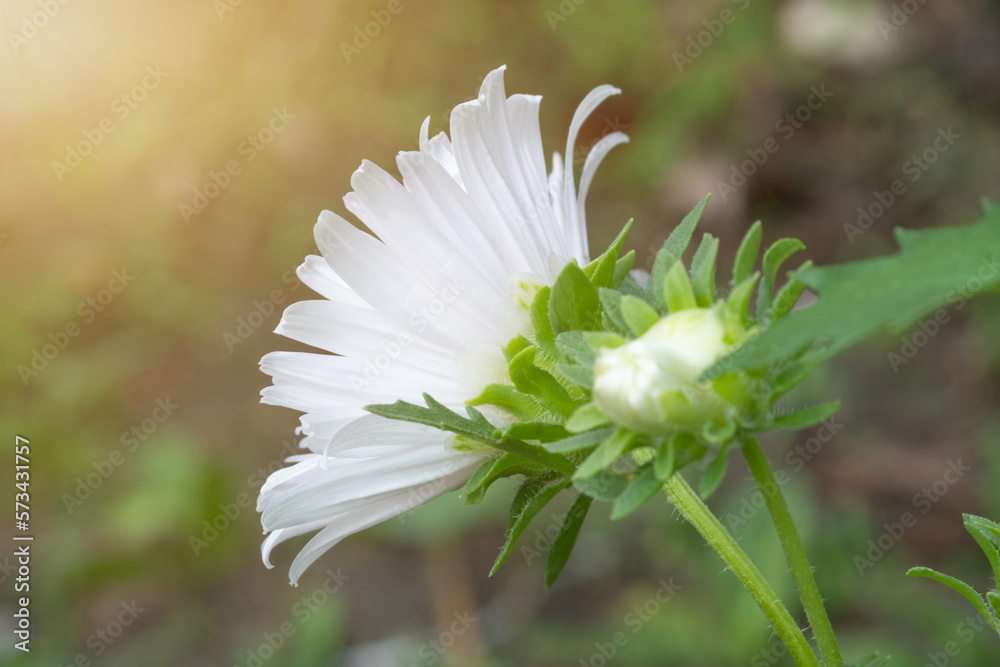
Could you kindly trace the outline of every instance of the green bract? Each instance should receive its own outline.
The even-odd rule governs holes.
[[[509,382],[490,385],[468,403],[468,416],[457,414],[425,395],[426,407],[402,402],[367,407],[374,414],[431,425],[493,449],[497,454],[481,465],[462,492],[468,502],[479,502],[494,480],[517,475],[522,481],[511,509],[508,539],[493,570],[500,566],[529,521],[562,490],[574,487],[579,496],[555,541],[546,570],[547,583],[552,583],[565,563],[592,499],[611,503],[611,518],[625,517],[654,495],[673,473],[713,453],[701,485],[702,495],[709,495],[724,478],[729,452],[747,438],[768,430],[806,427],[831,415],[837,404],[810,407],[792,414],[775,414],[774,402],[801,381],[809,369],[748,371],[734,368],[705,381],[701,376],[716,360],[737,349],[743,341],[786,316],[804,287],[793,279],[778,286],[780,265],[803,244],[793,239],[781,239],[764,252],[762,272],[757,271],[762,227],[753,225],[739,249],[729,286],[720,290],[716,278],[717,239],[705,233],[688,270],[682,260],[709,197],[704,198],[684,219],[660,249],[645,287],[630,274],[635,253],[620,254],[630,222],[603,255],[582,267],[570,262],[551,286],[538,288],[528,308],[534,335],[516,337],[504,348]],[[639,390],[624,381],[616,395],[616,378],[621,378],[626,358],[642,366],[660,392]],[[512,416],[512,426],[496,429],[477,408],[490,405]],[[645,399],[655,402],[646,414],[642,410]]]

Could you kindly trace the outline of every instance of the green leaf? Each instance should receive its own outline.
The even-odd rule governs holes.
[[[760,221],[756,221],[747,232],[742,241],[737,253],[734,263],[732,283],[735,286],[745,281],[753,272],[757,259],[762,238],[762,226]]]
[[[558,364],[557,369],[565,378],[579,386],[585,388],[589,393],[592,389],[594,378],[593,367],[574,364]]]
[[[613,434],[617,427],[608,427],[585,432],[552,442],[543,443],[543,447],[547,450],[554,453],[565,453],[578,451],[596,445],[605,440]]]
[[[618,289],[633,267],[635,258],[635,251],[631,250],[616,261],[612,281],[612,287]]]
[[[500,439],[538,440],[546,442],[564,439],[570,435],[561,424],[546,422],[516,422],[504,429],[495,431],[494,435]]]
[[[601,470],[606,469],[627,451],[637,438],[637,434],[629,429],[619,428],[606,440],[599,444],[596,448],[581,464],[574,475],[574,479],[581,479],[592,476]]]
[[[497,480],[506,477],[545,469],[535,463],[509,453],[505,453],[499,457],[490,459],[477,468],[460,493],[460,497],[465,498],[467,503],[474,504],[480,503],[490,485]]]
[[[656,306],[647,293],[645,288],[639,285],[631,275],[625,275],[621,282],[617,287],[617,290],[624,294],[635,296],[644,300],[651,305]]]
[[[620,309],[621,315],[627,326],[636,336],[640,336],[660,320],[659,314],[650,306],[644,301],[635,297],[626,295],[621,297],[620,304]]]
[[[791,238],[782,238],[771,245],[764,254],[761,285],[758,291],[758,299],[756,311],[757,319],[765,323],[770,321],[771,311],[771,303],[778,271],[781,265],[794,253],[805,248],[804,243],[797,239]]]
[[[1000,525],[988,519],[970,514],[963,514],[964,524],[967,530],[980,546],[989,561],[994,572],[994,581],[1000,582],[1000,533]]]
[[[614,283],[614,277],[617,266],[618,257],[633,220],[629,220],[613,242],[603,254],[582,269],[596,287],[611,287]]]
[[[526,494],[515,496],[515,505],[511,505],[513,511],[516,505],[520,505],[517,512],[512,512],[512,522],[507,534],[507,538],[496,561],[488,575],[492,577],[502,565],[509,555],[511,550],[532,520],[557,494],[569,485],[568,480],[542,489],[536,489],[532,486]]]
[[[997,621],[981,596],[969,585],[956,578],[926,567],[915,567],[906,572],[908,576],[927,578],[937,581],[951,588],[965,597],[976,609],[995,631],[1000,632]]]
[[[725,445],[720,447],[715,457],[705,471],[700,481],[699,488],[699,493],[704,500],[713,494],[724,479],[728,464],[730,446]]]
[[[551,289],[547,286],[543,286],[537,292],[532,302],[529,312],[530,320],[535,332],[535,338],[539,346],[545,354],[554,359],[562,359],[555,343],[555,336],[548,313]]]
[[[599,296],[603,309],[604,314],[611,324],[613,328],[623,335],[627,335],[631,334],[631,330],[624,318],[621,311],[621,302],[624,297],[621,292],[615,290],[604,288],[599,288]]]
[[[580,494],[571,507],[555,539],[552,544],[546,564],[546,587],[548,588],[552,586],[567,563],[593,499],[585,494]]]
[[[561,332],[571,330],[586,330],[599,328],[600,304],[597,289],[583,271],[572,261],[563,268],[551,289],[549,300],[549,316],[554,332]]]
[[[811,427],[827,419],[837,412],[840,406],[840,400],[809,406],[790,413],[775,417],[768,430],[798,430]]]
[[[572,361],[585,365],[593,365],[598,353],[581,331],[571,331],[560,333],[556,338],[556,345],[560,352],[567,358]]]
[[[600,331],[587,331],[582,333],[583,337],[594,352],[595,356],[604,348],[616,348],[628,342],[626,339],[612,332]]]
[[[399,400],[392,404],[374,404],[363,407],[367,411],[386,418],[423,424],[492,444],[496,441],[493,435],[495,428],[478,412],[470,413],[471,419],[463,417],[447,408],[425,393],[423,397],[428,407],[423,407]]]
[[[812,261],[805,261],[799,268],[794,271],[785,284],[775,297],[773,301],[769,322],[774,322],[784,317],[790,312],[806,287],[796,276],[812,267]]]
[[[682,262],[677,261],[668,272],[664,286],[666,303],[668,311],[672,313],[687,309],[693,308],[697,306],[696,300],[691,282]]]
[[[521,392],[533,396],[540,404],[553,413],[566,417],[572,414],[578,406],[562,385],[551,374],[535,365],[535,348],[531,346],[524,349],[513,357],[508,364],[508,373],[516,389]]]
[[[612,421],[593,403],[589,403],[580,407],[576,411],[566,422],[566,429],[572,433],[581,433],[610,423]]]
[[[628,486],[628,480],[622,475],[607,470],[603,470],[594,475],[585,479],[574,479],[573,484],[579,491],[597,500],[608,502],[614,501],[617,497]]]
[[[681,433],[661,443],[657,448],[655,457],[653,463],[654,469],[657,479],[661,482],[665,482],[676,470],[676,452],[678,447],[678,443]]]
[[[629,484],[615,500],[611,512],[611,520],[617,520],[623,518],[637,509],[660,490],[661,483],[654,470],[653,464],[647,464],[638,470]]]
[[[700,245],[693,258],[691,266],[691,279],[697,305],[701,307],[709,307],[715,303],[716,297],[716,287],[715,278],[717,254],[720,241],[707,232],[703,237]]]
[[[730,294],[726,304],[726,309],[735,316],[740,318],[740,320],[745,326],[750,324],[752,320],[749,310],[749,303],[755,285],[760,276],[756,271],[737,285]]]
[[[486,386],[480,394],[466,403],[473,406],[492,405],[509,413],[521,421],[528,422],[538,420],[548,414],[546,410],[534,397],[523,393],[508,385],[492,384]]]
[[[737,369],[763,368],[802,353],[819,341],[822,346],[809,352],[812,360],[826,359],[881,331],[901,332],[922,317],[950,303],[961,303],[977,294],[1000,287],[1000,210],[993,208],[977,224],[961,227],[951,227],[896,233],[902,250],[898,254],[835,266],[813,268],[796,273],[794,277],[819,295],[815,304],[792,313],[740,347],[738,357],[732,354],[718,362],[709,372],[710,376],[729,361]]]
[[[692,237],[695,228],[708,202],[710,195],[706,195],[682,221],[669,236],[655,258],[646,292],[648,302],[663,312],[667,305],[661,288],[667,275],[674,263],[681,259]]]

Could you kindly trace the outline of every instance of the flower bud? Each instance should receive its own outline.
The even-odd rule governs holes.
[[[709,383],[698,383],[699,376],[718,359],[733,348],[727,341],[724,323],[714,309],[692,308],[672,313],[655,324],[640,337],[617,348],[605,348],[597,358],[594,368],[593,399],[600,410],[618,424],[636,431],[657,434],[669,434],[680,430],[699,431],[710,422],[724,420],[732,410],[715,392]]]

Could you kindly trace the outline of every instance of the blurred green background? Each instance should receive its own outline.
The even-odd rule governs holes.
[[[13,542],[0,546],[0,662],[5,664],[383,666],[765,666],[790,664],[762,616],[695,534],[658,500],[623,522],[610,523],[605,506],[593,510],[566,572],[552,591],[544,591],[542,551],[554,520],[544,512],[497,577],[486,577],[501,541],[509,488],[471,509],[452,494],[339,545],[290,588],[286,570],[301,540],[276,550],[274,571],[260,563],[261,524],[252,506],[263,477],[292,449],[297,413],[258,404],[258,359],[269,350],[298,348],[271,333],[287,303],[311,296],[292,271],[314,247],[311,225],[324,207],[341,212],[351,173],[364,157],[390,169],[397,150],[414,148],[421,119],[444,131],[450,108],[475,96],[485,73],[506,62],[508,92],[541,93],[546,151],[561,150],[577,102],[595,85],[612,82],[624,91],[599,109],[580,136],[584,149],[612,130],[625,130],[633,142],[612,152],[597,178],[587,207],[592,247],[602,250],[628,217],[637,219],[629,245],[647,266],[672,226],[708,191],[715,193],[702,227],[720,237],[725,261],[752,220],[765,220],[765,240],[798,235],[819,264],[891,252],[891,228],[972,223],[983,195],[1000,200],[1000,9],[993,2],[731,1],[700,3],[589,0],[286,2],[255,0],[3,0],[4,43],[0,48],[0,246],[2,390],[3,492],[12,496],[14,434],[31,438],[34,638],[29,658],[12,649]],[[1000,422],[993,411],[1000,388],[1000,303],[988,298],[948,309],[951,321],[929,336],[876,340],[828,364],[797,400],[844,398],[835,433],[793,433],[764,443],[785,483],[848,659],[879,648],[895,655],[894,665],[997,665],[1000,640],[963,622],[974,610],[942,587],[903,577],[911,564],[933,565],[986,587],[989,567],[961,526],[962,511],[1000,518]],[[794,594],[772,528],[742,468],[735,464],[712,504],[789,601]],[[969,468],[954,485],[940,481],[957,461]],[[896,539],[892,526],[908,511],[917,521]],[[759,166],[751,161],[770,138],[778,148]],[[867,230],[857,235],[859,208],[873,214]],[[903,365],[889,363],[908,343],[914,353]],[[894,180],[906,188],[885,205]]]

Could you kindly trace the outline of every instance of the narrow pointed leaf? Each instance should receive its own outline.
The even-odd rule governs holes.
[[[762,226],[760,221],[756,221],[745,235],[738,250],[734,263],[732,285],[738,285],[747,279],[753,273],[756,263],[762,238]]]
[[[611,520],[617,520],[623,518],[637,509],[659,491],[662,484],[654,471],[653,464],[647,464],[638,470],[633,478],[621,494],[617,496],[612,507]]]
[[[799,430],[813,426],[827,419],[837,412],[840,406],[840,401],[834,401],[801,408],[794,412],[776,417],[768,430]]]
[[[778,272],[782,263],[788,259],[794,253],[805,248],[804,243],[797,239],[791,238],[783,238],[775,242],[765,251],[762,266],[762,278],[758,294],[756,314],[759,321],[766,322],[770,320],[771,302],[774,293],[774,289]]]
[[[593,475],[601,470],[606,469],[626,452],[636,438],[636,434],[630,430],[621,428],[617,430],[606,440],[600,444],[596,448],[579,467],[574,475],[574,479],[582,479]]]
[[[636,336],[640,336],[660,320],[659,314],[643,300],[630,296],[622,296],[620,303],[620,310],[622,317],[625,321],[627,326]]]
[[[539,491],[525,500],[521,509],[516,515],[508,533],[507,538],[495,563],[489,573],[491,577],[495,574],[505,561],[516,543],[535,516],[561,491],[568,486],[570,482],[561,482]]]
[[[582,526],[593,500],[590,496],[580,494],[570,509],[555,539],[552,544],[546,564],[546,588],[551,587],[555,582],[568,561]]]
[[[628,479],[621,475],[607,470],[603,470],[596,474],[585,479],[574,479],[573,484],[579,491],[597,500],[608,502],[614,501],[617,497],[628,486]]]
[[[692,261],[691,268],[691,275],[692,285],[698,307],[710,307],[716,301],[716,285],[715,278],[717,254],[719,245],[719,240],[706,233]]]
[[[548,313],[549,301],[551,290],[548,286],[544,286],[539,289],[534,298],[529,311],[530,320],[535,332],[535,338],[539,346],[545,354],[554,359],[558,360],[562,358],[555,344],[555,336]]]

